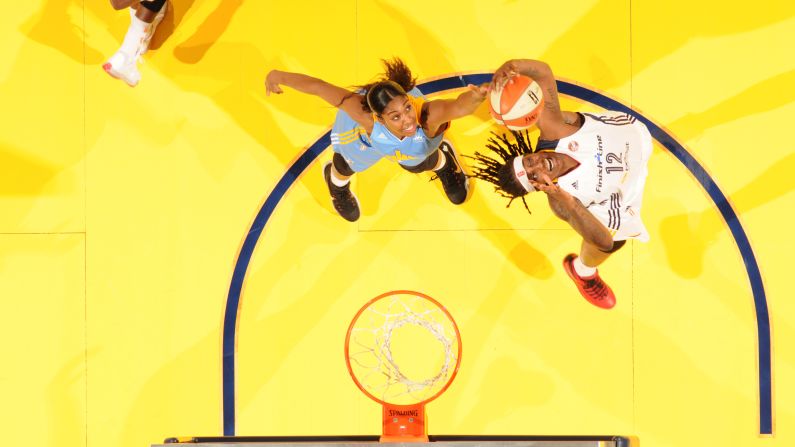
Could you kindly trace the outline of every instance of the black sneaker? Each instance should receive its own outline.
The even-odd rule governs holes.
[[[334,208],[340,216],[349,221],[354,222],[358,220],[360,216],[360,211],[358,199],[353,193],[350,188],[350,182],[342,187],[334,185],[331,180],[331,162],[327,162],[323,168],[324,178],[329,190]]]
[[[441,181],[443,188],[448,198],[452,203],[457,205],[462,203],[466,200],[469,190],[469,179],[463,170],[456,154],[452,146],[448,141],[445,140],[440,144],[439,149],[446,158],[445,164],[442,168],[435,172],[437,178]]]

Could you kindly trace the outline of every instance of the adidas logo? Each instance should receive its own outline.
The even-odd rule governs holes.
[[[388,140],[387,136],[382,132],[376,137],[379,139],[384,140]]]
[[[578,181],[576,181],[571,184],[571,186],[576,190],[580,189],[578,187]]]

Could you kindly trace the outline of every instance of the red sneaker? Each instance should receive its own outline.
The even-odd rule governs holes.
[[[574,269],[573,260],[578,257],[573,254],[569,254],[564,258],[563,265],[564,269],[568,275],[575,283],[580,293],[587,301],[596,306],[605,309],[610,309],[615,306],[616,299],[610,287],[599,277],[598,272],[591,276],[583,278],[578,275]]]

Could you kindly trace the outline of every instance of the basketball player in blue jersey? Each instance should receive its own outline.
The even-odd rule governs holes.
[[[474,176],[494,184],[498,193],[510,199],[521,198],[527,208],[523,195],[535,191],[543,191],[554,214],[568,223],[583,238],[579,255],[568,254],[563,261],[564,268],[584,298],[598,307],[609,309],[617,303],[613,292],[598,274],[597,267],[624,245],[628,238],[647,242],[649,237],[640,215],[648,161],[652,151],[652,139],[646,127],[633,116],[619,112],[577,113],[561,111],[555,79],[550,67],[541,61],[526,60],[509,60],[494,73],[492,88],[510,81],[513,75],[522,74],[535,80],[543,90],[545,104],[537,122],[540,134],[536,150],[532,149],[527,132],[513,132],[513,141],[505,135],[492,138],[487,146],[498,158],[476,152],[473,158],[478,162],[473,168]]]
[[[441,182],[448,199],[455,204],[464,203],[469,190],[469,183],[452,146],[443,136],[451,121],[473,113],[486,97],[488,86],[473,86],[453,100],[436,100],[426,101],[415,87],[415,79],[404,62],[397,58],[390,61],[384,61],[385,71],[380,80],[350,91],[307,75],[274,70],[268,73],[265,81],[267,94],[284,92],[280,86],[287,86],[299,91],[317,96],[339,109],[331,133],[334,155],[332,161],[323,166],[323,171],[335,210],[345,219],[352,222],[361,217],[358,200],[351,190],[350,179],[355,173],[363,171],[383,158],[391,159],[413,174],[433,170]]]

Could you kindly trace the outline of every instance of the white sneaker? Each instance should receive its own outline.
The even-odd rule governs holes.
[[[168,3],[166,2],[155,17],[152,23],[147,25],[145,31],[138,44],[134,53],[129,53],[121,49],[114,54],[103,66],[104,70],[113,77],[122,80],[132,87],[136,86],[140,80],[141,76],[136,64],[141,61],[141,57],[148,49],[149,44],[157,26],[162,20],[165,15]],[[134,19],[136,12],[134,8],[129,8],[131,16]]]
[[[141,76],[137,66],[138,54],[128,54],[120,50],[119,50],[103,65],[103,69],[110,75],[115,78],[122,80],[132,87],[136,86],[140,80]]]

